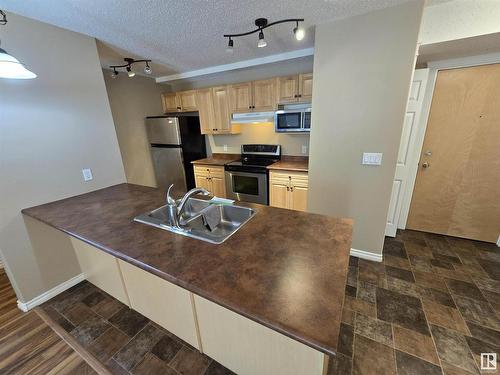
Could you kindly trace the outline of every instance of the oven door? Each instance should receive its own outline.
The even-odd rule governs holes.
[[[255,173],[235,171],[225,171],[226,191],[226,197],[233,200],[256,203],[267,205],[268,203],[268,194],[267,173]]]
[[[280,110],[275,112],[275,132],[298,132],[302,131],[302,111],[286,111]]]

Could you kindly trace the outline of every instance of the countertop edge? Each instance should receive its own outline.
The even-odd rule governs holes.
[[[207,295],[200,289],[187,283],[182,282],[176,278],[171,276],[133,258],[126,256],[119,252],[95,242],[89,240],[70,231],[57,227],[38,217],[27,212],[28,208],[20,210],[22,214],[39,221],[53,228],[84,242],[120,259],[140,268],[193,293],[233,312],[249,319],[268,328],[325,354],[335,356],[337,352],[337,348],[330,347],[314,340],[310,340],[301,336],[293,331],[287,330],[281,326],[277,326],[266,320],[253,316],[232,306],[226,304],[222,301],[218,301]],[[344,282],[344,284],[347,280],[347,272]],[[344,304],[344,298],[341,304]],[[67,197],[60,200],[68,199]],[[339,319],[339,327],[341,322]],[[351,231],[352,234],[352,226]]]

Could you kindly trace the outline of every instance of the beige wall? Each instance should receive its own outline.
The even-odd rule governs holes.
[[[234,135],[225,135],[207,136],[207,151],[209,154],[214,153],[235,153],[239,154],[241,151],[241,144],[265,143],[272,144],[280,144],[282,147],[282,154],[287,155],[292,155],[307,156],[309,149],[309,135],[299,134],[292,134],[276,133],[274,130],[274,123],[268,122],[269,123],[251,124],[241,124],[241,133]],[[307,150],[305,154],[302,153],[302,146],[306,146]],[[227,151],[224,151],[224,145],[227,145]]]
[[[161,94],[165,89],[156,83],[154,79],[138,76],[130,78],[125,74],[120,74],[115,79],[111,78],[108,69],[103,72],[121,153],[128,183],[151,186],[156,187],[156,182],[145,127],[145,117],[163,114],[161,102]]]
[[[46,242],[32,246],[20,211],[23,208],[79,194],[126,181],[112,117],[94,39],[9,13],[9,24],[2,29],[2,47],[26,64],[38,75],[37,79],[24,81],[0,79],[0,220],[0,246],[9,274],[20,300],[27,301],[74,276],[80,271],[71,247],[56,234],[51,234],[47,228],[40,229],[33,235],[52,238],[54,242],[50,245]],[[83,181],[81,169],[86,167],[92,168],[94,179],[87,183]]]
[[[311,135],[308,207],[310,211],[332,215],[355,218],[352,248],[381,254],[388,209],[403,121],[412,73],[423,2],[419,0],[371,13],[317,26],[315,37],[313,104],[312,120],[314,124]],[[382,166],[363,166],[361,162],[362,152],[383,152]]]

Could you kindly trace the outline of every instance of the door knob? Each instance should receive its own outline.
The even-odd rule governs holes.
[[[425,169],[430,167],[430,164],[428,162],[424,162],[423,164],[422,162],[422,168],[424,168]]]

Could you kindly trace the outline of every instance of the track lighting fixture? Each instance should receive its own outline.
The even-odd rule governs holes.
[[[303,28],[299,27],[299,22],[303,22],[305,19],[286,19],[269,23],[266,18],[259,18],[254,21],[257,28],[248,32],[237,34],[225,34],[224,37],[229,38],[228,45],[226,51],[231,53],[233,50],[233,38],[240,37],[256,33],[258,32],[259,37],[257,46],[260,48],[267,46],[267,43],[264,37],[263,30],[267,28],[278,24],[292,22],[296,23],[296,27],[292,30],[297,41],[299,41],[303,39],[305,35],[305,32]]]
[[[35,78],[38,76],[26,68],[21,62],[1,48],[0,49],[0,78],[23,79],[30,79]],[[6,14],[0,9],[0,25],[6,25],[7,21]]]
[[[113,78],[115,78],[118,76],[119,72],[117,69],[125,68],[127,72],[128,77],[132,78],[136,74],[132,69],[133,64],[140,63],[145,63],[144,72],[146,74],[152,74],[152,70],[149,64],[152,60],[146,59],[136,60],[132,58],[124,58],[125,64],[119,65],[111,65],[109,69],[113,69],[113,73],[112,71],[111,76]]]

